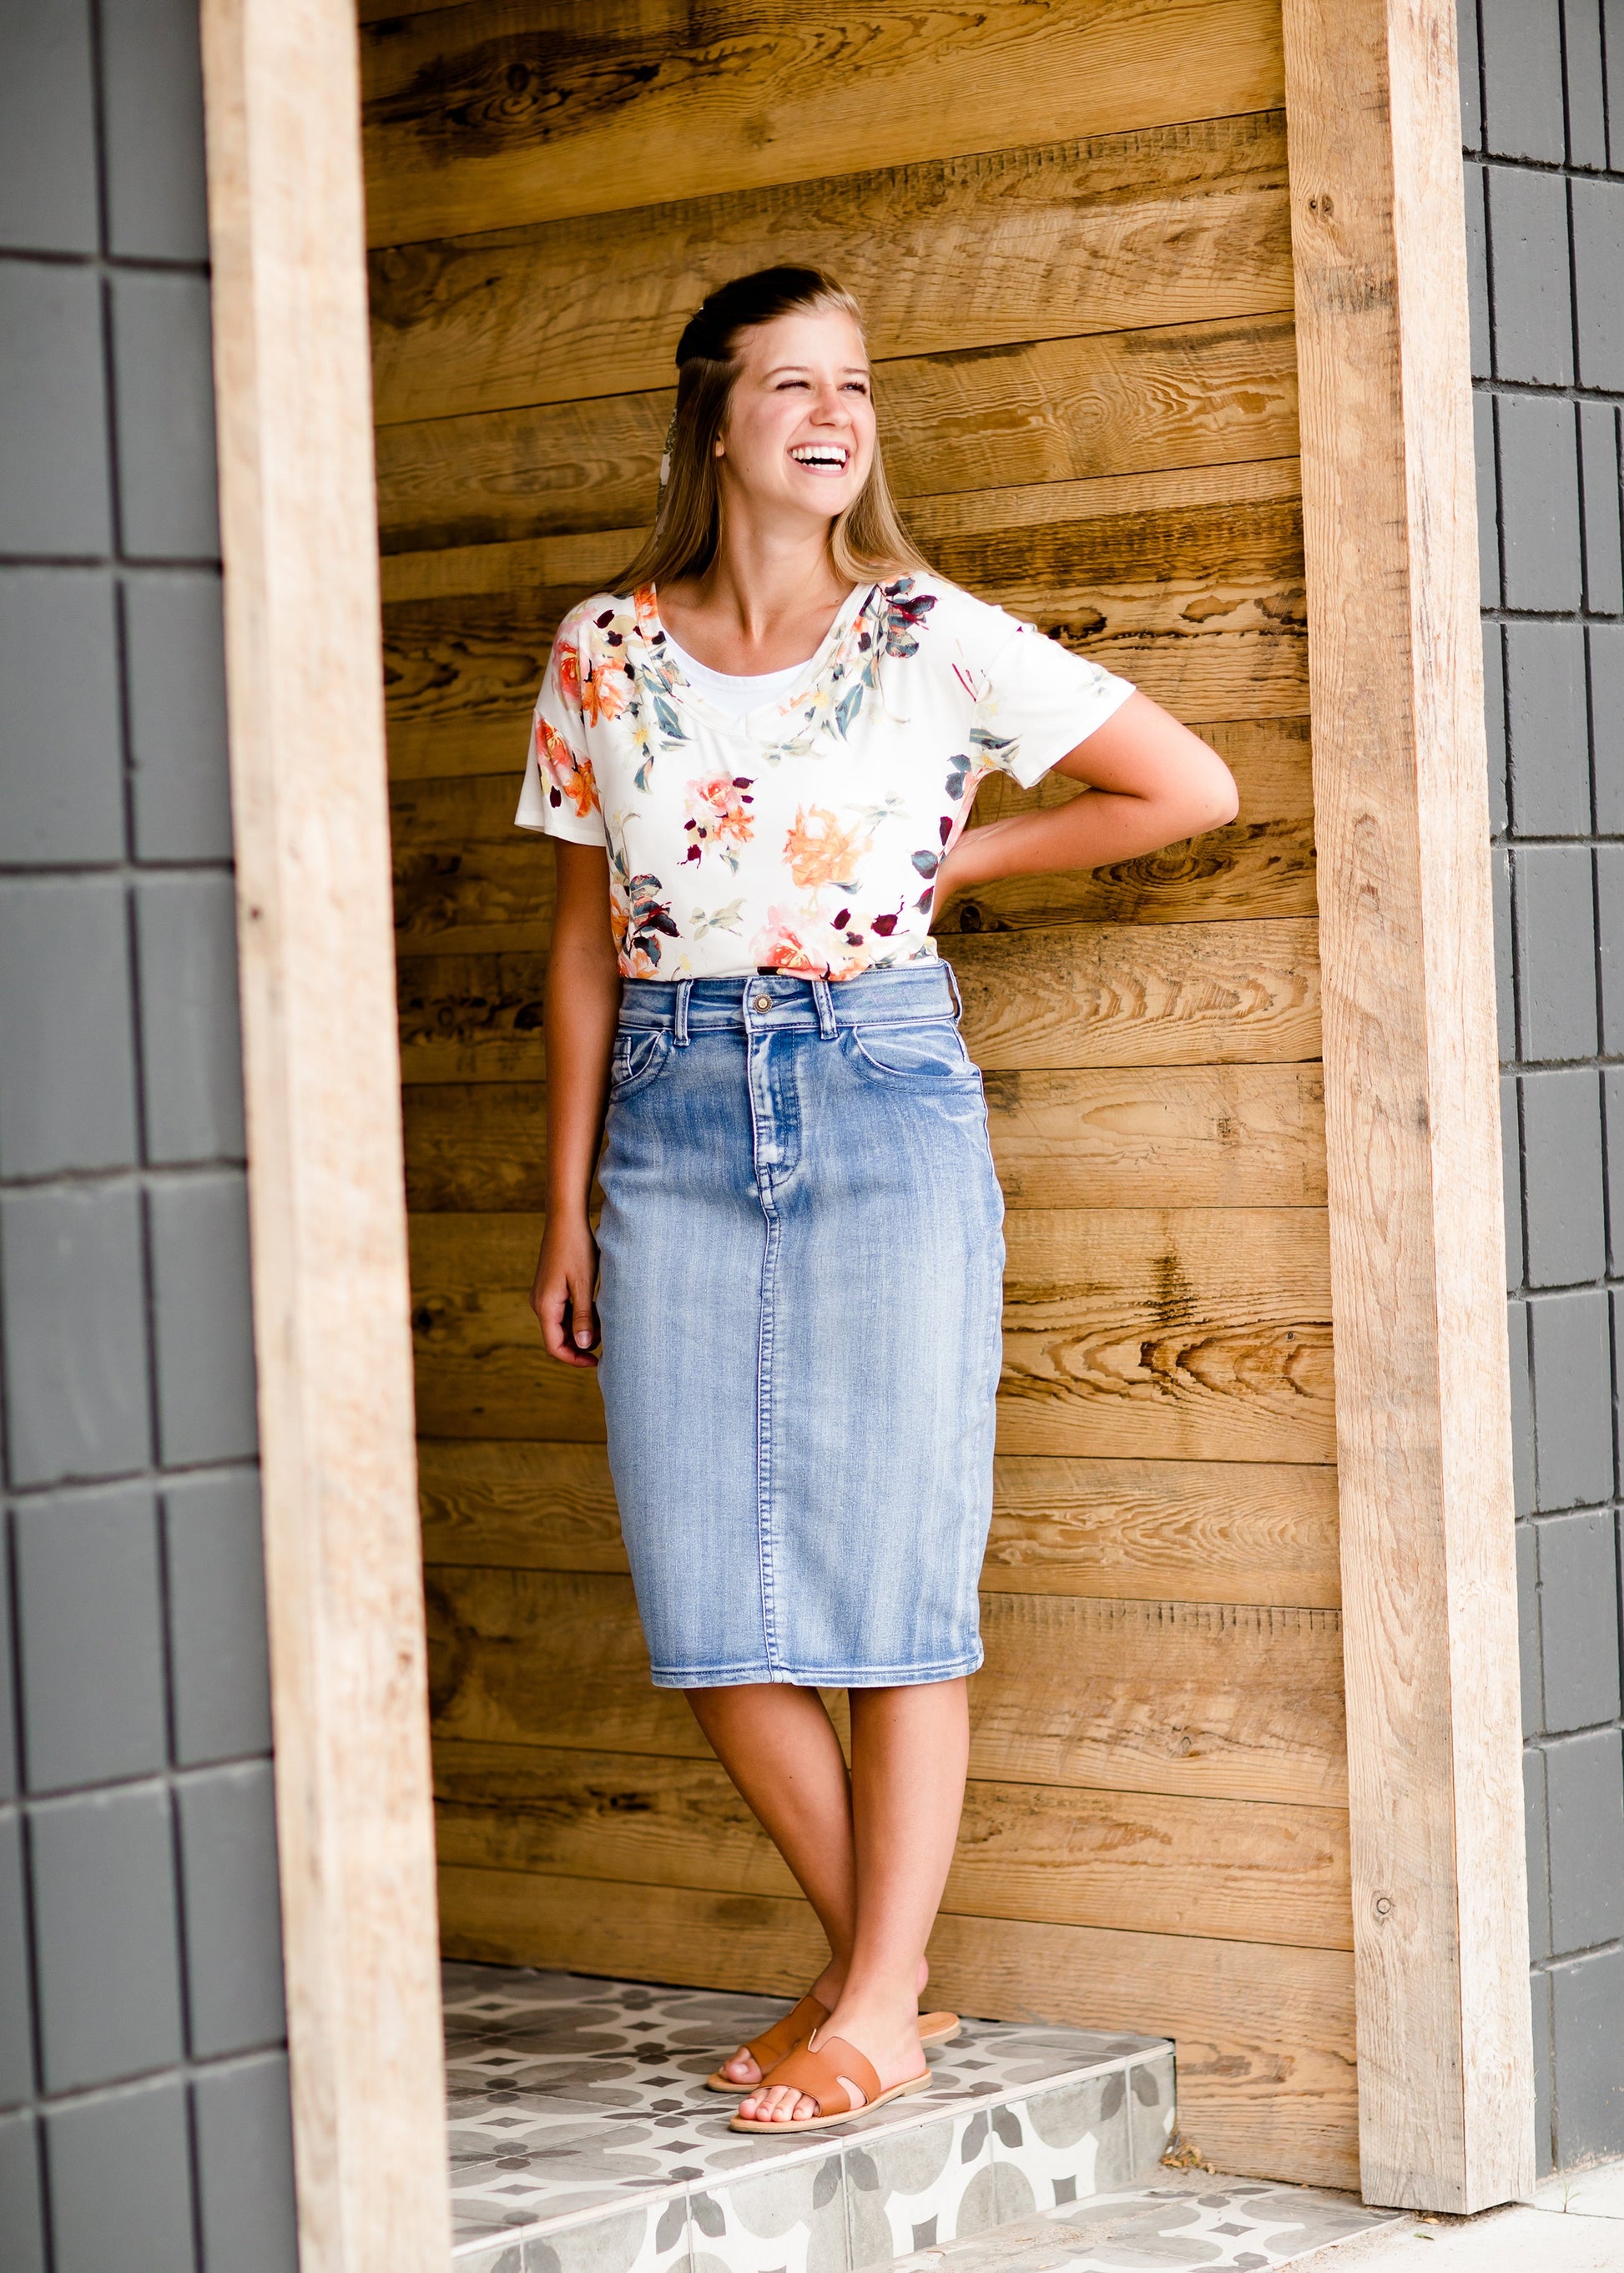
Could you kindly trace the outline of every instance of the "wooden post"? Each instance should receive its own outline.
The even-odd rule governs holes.
[[[1468,2212],[1532,2187],[1532,2091],[1495,1012],[1455,0],[1284,0],[1323,983],[1324,1044],[1351,1807],[1363,2187],[1368,2200]]]
[[[444,2273],[450,2248],[395,1011],[360,155],[353,0],[203,0],[213,297],[257,1347],[282,1908],[302,2273]]]

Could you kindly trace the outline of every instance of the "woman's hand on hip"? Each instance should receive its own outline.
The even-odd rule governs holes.
[[[568,1223],[550,1219],[544,1235],[531,1298],[548,1354],[564,1364],[579,1367],[597,1366],[599,1328],[593,1296],[597,1275],[597,1247],[589,1223],[583,1219]]]

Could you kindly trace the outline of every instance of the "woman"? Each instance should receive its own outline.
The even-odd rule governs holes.
[[[788,2020],[726,2061],[711,2084],[742,2095],[735,2128],[809,2129],[927,2083],[918,2004],[924,1954],[957,1837],[967,1759],[966,1678],[981,1662],[976,1587],[989,1520],[1003,1242],[981,1081],[957,1032],[958,992],[928,933],[933,910],[952,891],[1017,874],[1093,868],[1146,853],[1232,820],[1237,791],[1218,755],[1132,686],[935,575],[901,530],[883,479],[866,348],[853,301],[816,271],[778,267],[713,292],[680,338],[678,395],[655,533],[617,588],[575,608],[560,626],[539,700],[519,821],[554,836],[558,900],[547,993],[548,1217],[532,1298],[551,1356],[579,1367],[600,1362],[610,1462],[656,1684],[681,1689],[728,1774],[778,1846],[828,1934],[831,1960]],[[999,771],[1028,786],[1057,769],[1094,793],[964,832],[978,783]],[[818,1688],[850,1692],[849,1772]],[[607,1103],[598,1245],[587,1213]]]

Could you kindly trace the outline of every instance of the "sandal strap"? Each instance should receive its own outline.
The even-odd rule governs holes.
[[[805,2044],[779,2062],[766,2074],[759,2089],[779,2086],[791,2087],[816,2100],[820,2115],[826,2116],[857,2112],[841,2080],[844,2075],[861,2090],[865,2106],[872,2106],[883,2091],[877,2073],[863,2054],[845,2039],[829,2038],[815,2050]]]
[[[829,2009],[809,1993],[802,1997],[792,2010],[756,2037],[748,2041],[742,2049],[749,2053],[764,2074],[767,2069],[801,2044],[829,2016]]]

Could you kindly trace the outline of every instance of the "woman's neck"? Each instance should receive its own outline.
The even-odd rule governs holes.
[[[735,675],[764,675],[805,660],[820,647],[852,588],[837,572],[830,556],[827,524],[795,533],[755,529],[725,511],[715,558],[703,574],[660,589],[659,606],[667,627],[690,654],[713,669]]]

